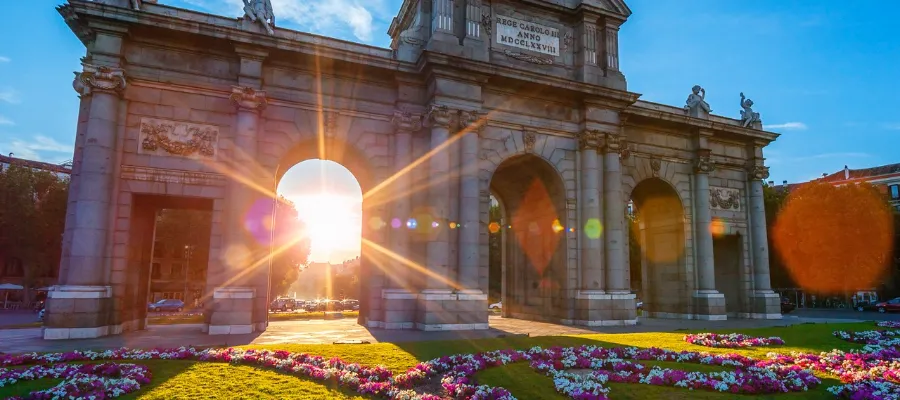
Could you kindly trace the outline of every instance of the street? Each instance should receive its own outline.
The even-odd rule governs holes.
[[[862,320],[891,321],[900,320],[900,313],[879,313],[876,311],[867,311],[861,312],[849,309],[843,309],[839,310],[831,309],[798,309],[784,316],[796,316],[804,318],[822,318],[839,319]]]

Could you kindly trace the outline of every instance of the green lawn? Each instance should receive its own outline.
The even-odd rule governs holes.
[[[859,331],[873,329],[873,323],[850,324],[807,324],[781,328],[749,329],[740,332],[758,336],[780,336],[787,342],[786,346],[751,349],[716,349],[688,344],[681,339],[687,331],[671,333],[605,334],[545,337],[517,337],[468,341],[421,342],[395,344],[381,343],[366,345],[276,345],[251,347],[311,353],[328,357],[337,356],[347,361],[368,365],[383,365],[396,372],[401,372],[418,362],[444,355],[510,348],[525,349],[535,346],[569,346],[587,344],[611,347],[621,346],[660,347],[672,350],[707,351],[713,353],[737,353],[760,358],[769,352],[820,352],[836,348],[846,350],[861,347],[832,337],[833,330]],[[152,383],[140,391],[125,398],[158,399],[191,398],[226,399],[328,399],[360,398],[349,392],[308,380],[248,366],[234,366],[225,364],[154,360],[137,362],[151,367],[153,375]],[[480,383],[508,388],[519,399],[563,399],[554,390],[550,379],[534,371],[524,362],[482,371],[476,377]],[[746,396],[631,384],[611,384],[610,397],[617,399],[729,399]],[[826,388],[840,383],[835,379],[823,376],[823,384],[811,392],[764,397],[793,398],[833,398]],[[29,391],[53,386],[54,381],[44,380],[0,389],[0,398],[25,394]],[[646,362],[668,368],[699,371],[715,371],[725,368],[690,364]]]

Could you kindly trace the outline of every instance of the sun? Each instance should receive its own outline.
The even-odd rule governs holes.
[[[360,246],[361,226],[361,208],[360,199],[325,192],[314,194],[297,196],[290,199],[295,203],[299,218],[305,224],[311,240],[311,248],[310,261],[325,262],[331,260],[333,255],[357,253]]]

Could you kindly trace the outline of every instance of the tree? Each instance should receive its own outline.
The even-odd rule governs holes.
[[[894,238],[894,220],[893,213],[884,195],[875,187],[866,183],[835,186],[823,183],[808,183],[791,192],[777,217],[772,235],[774,244],[793,280],[806,290],[827,294],[837,294],[849,290],[857,290],[876,286],[889,274]]]
[[[769,259],[771,283],[772,287],[777,288],[793,288],[798,285],[791,277],[774,242],[774,226],[788,196],[787,186],[780,190],[770,186],[763,186],[764,202],[766,215],[767,239],[770,255]]]
[[[18,260],[23,267],[23,279],[26,302],[31,300],[31,287],[37,283],[40,278],[49,277],[58,269],[60,263],[63,233],[65,224],[68,190],[68,179],[59,177],[51,172],[31,169],[23,166],[11,165],[0,171],[0,192],[2,196],[0,207],[0,262]]]
[[[270,286],[269,298],[274,298],[285,293],[290,286],[298,279],[301,269],[307,265],[310,252],[310,240],[304,223],[299,219],[299,215],[293,202],[280,195],[276,203],[274,227],[274,248],[279,251],[273,257],[271,263]]]

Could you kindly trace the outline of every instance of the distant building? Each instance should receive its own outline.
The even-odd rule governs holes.
[[[811,182],[829,183],[837,186],[849,184],[866,182],[875,186],[882,190],[888,197],[894,209],[900,212],[900,163],[895,163],[881,166],[859,169],[851,169],[845,165],[844,169],[838,171],[830,174],[825,174],[820,178],[810,181]],[[768,185],[780,191],[786,190],[790,192],[804,183],[788,184],[786,180],[780,185],[775,185],[771,180]]]
[[[72,162],[68,161],[60,164],[56,164],[37,161],[13,157],[13,152],[8,156],[0,155],[0,170],[5,170],[8,166],[13,165],[28,167],[37,170],[49,171],[62,178],[68,178],[72,172]]]

